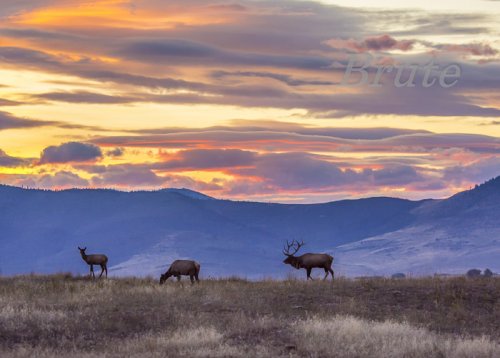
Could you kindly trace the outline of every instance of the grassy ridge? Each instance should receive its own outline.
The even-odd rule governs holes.
[[[500,354],[498,342],[500,338],[500,279],[430,278],[394,280],[384,279],[349,280],[338,279],[334,282],[274,281],[251,282],[235,279],[205,281],[193,286],[188,283],[169,282],[161,287],[156,281],[145,279],[114,279],[95,281],[69,275],[25,276],[0,279],[0,356],[127,356],[263,356],[267,357],[288,356],[326,356],[379,357],[408,355],[420,357],[465,356],[492,357]]]

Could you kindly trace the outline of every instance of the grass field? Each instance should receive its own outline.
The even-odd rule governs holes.
[[[432,278],[394,280],[381,279],[347,280],[338,278],[335,282],[275,281],[250,282],[236,279],[202,281],[199,285],[173,282],[160,286],[155,279],[111,279],[95,281],[69,275],[49,276],[23,276],[0,279],[0,357],[7,357],[133,357],[412,357],[500,357],[500,279]]]

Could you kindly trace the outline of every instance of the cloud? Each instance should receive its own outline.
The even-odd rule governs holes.
[[[213,191],[217,191],[219,192],[223,190],[223,187],[217,183],[217,179],[210,182],[205,182],[193,179],[189,177],[180,175],[170,175],[165,177],[165,181],[163,185],[164,187],[177,188],[187,188],[193,190],[205,192]]]
[[[488,34],[495,30],[487,25],[494,20],[494,15],[486,13],[474,13],[470,14],[464,13],[444,13],[424,11],[416,11],[412,14],[404,11],[393,11],[385,14],[377,13],[377,23],[386,23],[389,21],[394,28],[400,28],[404,30],[391,31],[391,34],[399,36],[424,36],[429,35],[433,36],[446,35],[457,35],[468,36],[482,34]],[[479,27],[478,24],[485,24]]]
[[[31,160],[23,158],[18,158],[10,156],[4,151],[0,149],[0,167],[17,167],[26,166],[30,164]]]
[[[313,192],[380,193],[379,188],[406,188],[410,191],[444,192],[443,187],[454,181],[445,177],[455,175],[459,183],[491,173],[477,164],[500,154],[500,139],[487,135],[447,134],[395,128],[363,128],[371,118],[374,126],[398,119],[416,122],[400,126],[427,128],[427,121],[459,121],[461,129],[483,123],[495,123],[500,114],[497,90],[500,86],[500,64],[486,60],[497,60],[498,50],[492,38],[496,33],[493,14],[435,13],[428,11],[379,11],[328,5],[323,2],[274,0],[225,2],[200,0],[146,0],[125,8],[120,1],[95,2],[75,1],[72,7],[60,0],[7,0],[0,10],[3,20],[0,34],[5,46],[0,46],[0,65],[8,71],[25,70],[43,73],[35,81],[45,81],[43,86],[17,86],[9,81],[10,98],[23,98],[23,103],[0,98],[0,106],[17,106],[12,113],[0,112],[0,129],[55,127],[58,135],[88,143],[70,142],[44,149],[39,163],[68,163],[63,166],[85,171],[90,185],[130,188],[180,185],[227,193],[246,193],[273,195]],[[392,74],[384,76],[382,88],[361,87],[348,89],[338,86],[351,53],[374,53],[387,63],[428,63],[432,58],[441,65],[457,62],[463,70],[459,83],[451,89],[429,88],[394,88]],[[163,128],[133,129],[126,124],[133,113],[127,113],[123,128],[107,129],[87,126],[80,118],[87,114],[102,116],[104,124],[127,103],[133,103],[134,110],[174,107],[160,123],[169,123],[171,114],[182,120],[183,105],[207,104],[210,109],[226,115],[225,106],[241,109],[243,118],[251,118],[258,108],[280,109],[295,114],[289,119],[312,125],[269,121],[235,121],[205,128]],[[62,108],[84,109],[68,123],[17,117],[28,104],[42,105],[45,112],[60,115]],[[44,179],[46,184],[63,184],[64,179],[83,185],[82,179],[60,174],[57,182],[51,174]],[[429,33],[444,41],[452,35],[457,44],[429,42]],[[187,177],[189,171],[202,171],[205,182]],[[52,170],[61,166],[33,167],[33,178],[41,178],[37,170]],[[16,167],[16,159],[2,152],[0,160]],[[134,164],[106,165],[107,161],[125,163],[128,159]],[[142,161],[145,151],[150,162]],[[440,130],[452,128],[445,124]]]
[[[168,169],[196,169],[194,170],[206,169],[231,168],[251,165],[255,162],[256,154],[252,152],[236,149],[203,149],[198,150],[187,150],[179,152],[164,164],[161,165],[161,168]]]
[[[362,44],[362,47],[368,50],[382,51],[383,50],[396,49],[400,50],[405,51],[411,50],[415,41],[413,40],[399,40],[399,41],[388,35],[382,35],[377,37],[369,37],[364,40]]]
[[[62,102],[75,103],[109,104],[131,103],[137,100],[131,97],[121,96],[115,96],[96,93],[85,91],[78,91],[76,92],[54,92],[35,95],[32,95],[31,98],[45,100]]]
[[[267,151],[291,151],[358,152],[413,152],[418,153],[435,149],[448,148],[457,148],[466,149],[476,153],[500,153],[500,139],[483,135],[465,134],[438,134],[425,131],[397,129],[393,128],[347,128],[307,127],[299,125],[268,121],[253,123],[246,121],[235,121],[232,126],[224,127],[212,127],[196,129],[188,129],[172,128],[144,130],[142,134],[123,136],[109,136],[92,139],[93,144],[108,146],[136,147],[151,148],[178,148],[187,149],[192,148],[215,149],[221,148],[232,149]]]
[[[222,179],[214,184],[222,188],[212,190],[221,195],[243,197],[247,195],[298,195],[302,193],[375,192],[381,196],[380,189],[406,188],[405,194],[436,193],[440,196],[450,194],[445,168],[467,165],[472,162],[500,154],[500,139],[481,135],[467,134],[439,134],[423,131],[392,128],[335,128],[307,126],[286,122],[234,120],[226,127],[222,126],[197,129],[167,128],[138,131],[141,135],[95,139],[96,143],[107,146],[111,145],[183,149],[177,152],[158,155],[158,162],[142,165],[143,170],[152,170],[167,176],[183,171],[201,171],[214,170],[228,175],[231,179]],[[359,156],[355,153],[367,153],[386,153],[386,155]],[[456,177],[466,177],[465,173],[456,173]],[[391,195],[399,195],[397,191]],[[476,176],[483,178],[483,174]]]
[[[259,177],[266,183],[282,190],[322,190],[336,188],[352,188],[356,186],[374,187],[393,186],[402,186],[426,180],[425,176],[419,173],[414,167],[388,164],[379,169],[354,170],[350,168],[343,168],[338,164],[317,156],[306,153],[284,153],[282,154],[268,154],[260,156],[256,163],[255,168],[236,170],[237,174],[246,174]]]
[[[390,84],[376,90],[371,90],[358,94],[351,94],[332,96],[321,98],[316,95],[318,102],[311,98],[309,109],[311,114],[317,113],[319,118],[340,118],[348,116],[356,116],[362,114],[391,115],[444,116],[442,117],[463,116],[492,117],[500,116],[500,109],[494,106],[480,105],[473,102],[474,98],[438,87],[426,88],[417,87],[411,88],[397,88]]]
[[[25,129],[41,127],[55,127],[69,129],[86,129],[91,130],[106,131],[106,129],[98,127],[82,125],[78,124],[68,123],[57,121],[51,121],[37,120],[25,118],[20,118],[13,115],[11,113],[0,111],[0,130],[15,129]]]
[[[179,152],[174,158],[164,157],[165,162],[148,165],[156,170],[176,170],[180,169],[189,170],[223,169],[226,173],[237,176],[237,183],[225,184],[232,188],[231,192],[235,192],[233,185],[237,186],[239,193],[245,187],[255,189],[273,188],[283,190],[301,190],[314,188],[319,190],[335,187],[351,187],[357,184],[369,186],[385,186],[404,185],[424,181],[425,177],[413,167],[406,165],[386,163],[380,169],[366,169],[359,171],[344,167],[350,165],[345,163],[335,163],[333,157],[324,157],[302,152],[276,153],[261,153],[237,150],[188,150]],[[260,184],[248,184],[257,179]]]
[[[346,53],[330,46],[345,48],[358,52],[401,50],[406,54],[388,55],[390,60],[396,63],[417,60],[418,64],[428,62],[432,55],[418,57],[408,51],[419,39],[402,40],[394,32],[381,35],[371,35],[384,17],[384,13],[370,14],[377,18],[364,27],[360,26],[369,15],[362,11],[306,2],[292,4],[261,2],[249,5],[247,11],[240,12],[244,22],[221,21],[216,24],[193,26],[178,26],[171,29],[142,31],[136,36],[131,37],[129,32],[138,33],[133,29],[113,29],[113,37],[102,31],[80,33],[81,39],[66,39],[64,29],[48,34],[5,30],[6,36],[57,36],[61,49],[74,53],[80,45],[94,54],[77,56],[54,55],[53,52],[17,47],[0,47],[0,61],[9,66],[26,68],[135,87],[135,91],[121,93],[118,89],[111,95],[85,90],[67,92],[55,91],[33,96],[32,100],[62,101],[72,103],[118,104],[123,103],[198,104],[289,109],[298,108],[307,110],[313,117],[337,117],[371,115],[464,116],[500,116],[500,110],[494,101],[488,101],[487,94],[479,93],[472,97],[460,92],[465,88],[498,88],[497,77],[489,74],[498,71],[494,66],[487,68],[476,63],[466,62],[462,51],[487,54],[497,51],[489,45],[469,43],[453,45],[438,45],[446,56],[443,61],[463,60],[460,64],[465,69],[458,85],[452,89],[438,91],[419,87],[411,91],[394,88],[389,76],[382,89],[358,88],[346,95],[337,85],[346,61]],[[422,12],[405,18],[414,25],[444,22],[442,15],[428,21]],[[150,3],[143,6],[166,10],[176,6]],[[453,19],[471,22],[479,17],[449,15]],[[487,81],[480,81],[478,76],[467,76],[466,68],[471,69]],[[191,2],[188,10],[198,15],[201,11]],[[115,56],[120,61],[111,63],[99,59]],[[161,73],[172,73],[180,78],[162,77]],[[393,20],[402,13],[393,13],[385,15]],[[306,34],[298,32],[301,28],[308,28]],[[275,31],[278,24],[284,27],[282,31]],[[258,79],[270,79],[265,83],[259,83]],[[211,5],[196,3],[204,8]]]
[[[451,44],[445,45],[441,47],[443,51],[457,52],[468,53],[472,55],[479,56],[495,56],[499,52],[488,44],[482,43],[471,43],[469,44]]]
[[[164,175],[158,175],[155,171],[161,171],[164,165],[157,163],[150,163],[148,164],[134,164],[102,165],[95,165],[81,164],[72,166],[77,169],[84,171],[93,175],[91,181],[92,186],[97,187],[111,187],[155,189],[162,187],[183,187],[201,191],[222,190],[221,186],[217,184],[216,180],[211,182],[204,182],[185,176],[173,173],[167,173]]]
[[[214,89],[213,95],[209,96],[197,93],[155,94],[139,94],[132,96],[104,96],[96,94],[87,94],[83,96],[72,94],[56,95],[57,101],[88,103],[125,103],[138,102],[169,104],[202,104],[227,105],[245,107],[264,107],[288,109],[293,108],[299,108],[307,110],[312,117],[327,118],[339,118],[349,116],[357,116],[366,114],[389,115],[448,116],[470,116],[487,117],[500,116],[500,109],[493,106],[487,106],[474,103],[476,98],[460,94],[448,89],[438,88],[393,88],[391,84],[377,89],[363,88],[360,93],[346,94],[301,94],[288,91],[277,87],[258,85],[222,86]],[[467,88],[460,78],[458,88]],[[492,86],[496,83],[497,79],[489,79]],[[488,82],[481,84],[477,80],[478,86],[484,86]],[[51,98],[53,93],[46,96]]]
[[[20,13],[34,10],[54,3],[53,0],[26,0],[22,1],[18,0],[2,0],[2,5],[0,8],[0,18],[9,17]]]
[[[412,49],[416,41],[414,40],[397,40],[386,34],[378,36],[368,37],[362,41],[338,39],[331,39],[325,42],[329,45],[335,48],[353,50],[357,52],[363,52],[374,51],[378,52],[382,51],[393,50],[408,51]]]
[[[226,71],[215,71],[212,73],[212,77],[218,79],[223,79],[228,77],[259,78],[267,78],[275,80],[286,84],[290,86],[302,86],[309,85],[320,86],[333,85],[338,84],[338,82],[321,80],[303,79],[295,78],[291,76],[283,74],[268,72],[241,71],[236,71],[232,72]]]
[[[427,179],[421,174],[413,167],[407,166],[397,165],[395,166],[389,166],[385,168],[379,170],[369,171],[369,173],[373,175],[373,184],[379,186],[404,186],[418,182],[422,182]]]
[[[289,189],[293,190],[309,188],[313,188],[332,187],[336,185],[345,185],[358,180],[358,175],[353,171],[349,169],[345,170],[341,170],[338,166],[305,153],[286,153],[282,154],[270,154],[262,156],[256,164],[255,169],[241,170],[236,171],[241,174],[248,174],[262,177],[265,181],[274,186],[283,189]]]
[[[199,83],[190,81],[180,80],[169,78],[155,77],[126,73],[128,72],[117,72],[108,67],[102,68],[104,63],[93,61],[89,61],[71,60],[67,58],[58,56],[42,51],[19,47],[0,47],[0,62],[15,68],[23,68],[39,70],[39,71],[76,76],[85,79],[90,79],[99,81],[155,88],[176,89],[204,90],[206,85]],[[55,92],[59,100],[63,99],[62,94],[68,95],[66,92]]]
[[[68,171],[60,171],[54,174],[46,174],[38,176],[34,176],[26,177],[17,181],[16,184],[22,186],[26,186],[31,188],[52,189],[59,189],[76,188],[74,187],[82,188],[86,187],[90,184],[86,179],[82,178],[76,174]]]
[[[332,65],[332,60],[326,57],[319,55],[277,55],[264,53],[254,52],[233,51],[219,48],[205,44],[187,40],[173,39],[152,39],[148,40],[137,41],[126,45],[121,49],[116,52],[116,55],[131,60],[154,63],[161,61],[169,61],[174,63],[194,66],[197,67],[210,65],[225,66],[249,66],[270,67],[318,70],[328,68]]]
[[[493,126],[500,125],[500,121],[498,120],[494,120],[489,122],[484,122],[479,125],[483,126]]]
[[[0,47],[0,58],[2,62],[10,65],[21,66],[25,66],[29,68],[44,69],[51,70],[56,72],[62,69],[62,63],[54,56],[44,52],[25,48],[4,46],[6,47]]]
[[[449,183],[453,183],[458,186],[469,186],[475,184],[481,183],[489,179],[496,177],[500,174],[500,156],[494,156],[483,159],[479,159],[464,165],[455,165],[444,170],[444,180]]]
[[[106,187],[120,186],[125,187],[151,187],[162,186],[166,179],[157,175],[150,169],[140,166],[129,165],[125,164],[126,165],[120,165],[108,166],[102,169],[100,174],[92,178],[91,182],[93,186]]]
[[[383,127],[355,128],[347,127],[309,126],[299,123],[269,120],[258,120],[254,119],[250,120],[238,119],[230,120],[227,125],[222,125],[203,128],[190,128],[192,129],[170,127],[133,130],[129,130],[130,133],[144,135],[155,135],[181,133],[192,133],[192,134],[216,131],[233,132],[261,132],[292,133],[306,135],[324,136],[345,139],[362,139],[373,140],[394,137],[402,135],[430,133],[429,131],[420,129],[410,129]]]
[[[120,147],[118,147],[111,150],[106,151],[106,155],[112,157],[120,157],[124,155],[125,151],[125,149]]]
[[[355,188],[367,188],[414,185],[421,184],[431,179],[412,166],[392,163],[376,164],[378,168],[357,170],[348,167],[352,164],[334,162],[334,158],[300,152],[260,154],[256,152],[228,150],[193,150],[182,152],[173,157],[163,157],[161,162],[143,164],[95,165],[78,165],[74,167],[94,175],[91,181],[93,186],[104,187],[146,187],[155,188],[165,186],[183,186],[198,190],[216,191],[231,194],[254,194],[286,192],[298,192],[306,190],[316,191],[347,190]],[[179,170],[200,171],[211,169],[221,170],[232,177],[232,179],[214,179],[209,182],[198,181],[178,174]]]
[[[29,119],[19,118],[7,112],[0,111],[0,131],[3,130],[10,129],[31,128],[52,125],[56,125],[58,122],[46,121],[40,121]]]
[[[21,102],[4,99],[1,99],[0,97],[0,107],[11,106],[16,106],[24,104]],[[4,86],[0,85],[0,89],[1,88]]]
[[[102,157],[101,149],[97,146],[93,144],[76,142],[69,142],[56,146],[51,146],[44,149],[41,155],[39,164],[56,163],[81,162],[97,160]]]
[[[141,58],[171,57],[188,58],[205,58],[214,56],[220,54],[220,50],[214,47],[203,44],[185,40],[177,39],[165,39],[167,40],[144,41],[132,43],[128,45],[119,52],[129,56],[138,56]]]
[[[43,39],[52,40],[60,40],[77,41],[82,40],[82,36],[72,35],[72,34],[55,31],[48,31],[39,29],[29,28],[11,28],[5,27],[0,29],[0,35],[13,38],[30,39],[38,40]]]

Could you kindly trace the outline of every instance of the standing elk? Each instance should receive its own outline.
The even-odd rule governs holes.
[[[200,270],[200,264],[194,261],[190,260],[175,260],[171,265],[165,273],[161,275],[160,280],[160,284],[163,284],[170,276],[175,276],[179,282],[181,279],[181,275],[189,276],[193,285],[195,278],[198,283],[200,278],[198,277]]]
[[[312,268],[323,268],[325,272],[324,281],[330,272],[333,281],[334,277],[334,272],[331,267],[333,262],[333,257],[327,254],[323,254],[307,253],[300,256],[294,256],[304,244],[304,242],[299,243],[298,241],[293,240],[290,244],[287,240],[287,244],[284,248],[283,253],[287,257],[283,262],[292,266],[297,269],[305,268],[307,272],[307,278],[312,280],[311,274]],[[290,253],[290,249],[294,249],[294,253]]]
[[[106,273],[106,279],[108,274],[107,265],[108,259],[106,255],[102,254],[95,254],[87,255],[85,251],[86,251],[86,247],[82,249],[82,248],[78,247],[79,250],[82,258],[90,267],[90,274],[95,280],[95,276],[93,266],[96,265],[100,265],[101,269],[101,272],[99,276],[100,279],[104,272]]]

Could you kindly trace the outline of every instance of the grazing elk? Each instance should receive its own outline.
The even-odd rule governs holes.
[[[330,272],[333,280],[334,278],[334,272],[331,267],[333,262],[333,257],[327,254],[321,254],[307,253],[300,256],[294,256],[304,244],[304,242],[299,243],[299,242],[294,240],[290,244],[287,240],[287,246],[284,248],[283,253],[287,257],[283,262],[292,266],[297,269],[305,268],[307,272],[307,279],[313,280],[311,276],[310,277],[312,268],[323,268],[325,272],[324,281],[326,278]],[[290,249],[294,249],[293,253],[290,253]]]
[[[170,276],[175,276],[179,282],[181,279],[181,275],[189,276],[192,284],[196,278],[197,283],[199,280],[198,276],[200,271],[200,264],[194,261],[190,260],[175,260],[171,265],[165,273],[161,275],[160,280],[160,284],[163,284]]]
[[[82,248],[78,247],[79,250],[82,258],[90,267],[90,274],[95,280],[95,276],[93,266],[96,265],[100,265],[101,269],[101,272],[99,276],[100,279],[104,272],[106,273],[106,279],[108,273],[107,269],[107,265],[108,259],[106,255],[102,254],[97,254],[87,255],[85,251],[86,251],[86,247],[82,249]]]

